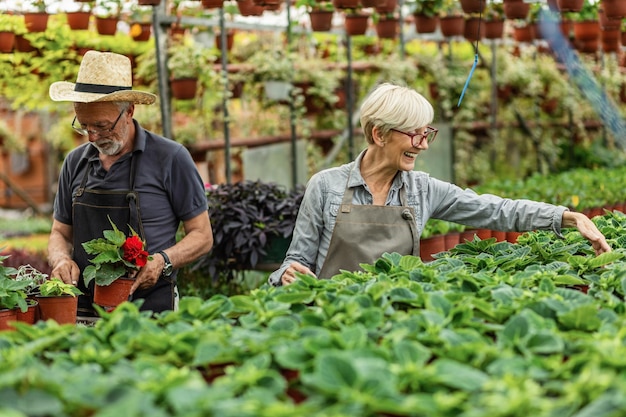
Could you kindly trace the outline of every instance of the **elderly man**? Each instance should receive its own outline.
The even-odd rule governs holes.
[[[133,117],[136,104],[153,104],[156,98],[153,94],[132,89],[132,73],[130,61],[126,56],[112,53],[89,51],[83,56],[76,83],[56,82],[50,86],[49,95],[53,101],[68,101],[74,103],[75,116],[72,126],[76,132],[87,137],[88,141],[70,152],[63,163],[54,205],[54,219],[48,245],[48,254],[53,276],[78,286],[86,294],[79,298],[79,315],[93,316],[93,281],[88,288],[83,281],[82,272],[90,263],[82,243],[102,236],[103,230],[112,228],[109,219],[128,235],[131,227],[144,240],[151,259],[136,275],[131,291],[131,299],[144,299],[141,309],[156,312],[174,309],[177,300],[176,279],[177,269],[207,253],[212,247],[213,239],[203,182],[188,151],[178,143],[143,129]],[[181,221],[186,235],[176,242],[176,234]]]

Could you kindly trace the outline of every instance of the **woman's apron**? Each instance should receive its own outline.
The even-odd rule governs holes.
[[[400,189],[401,206],[352,205],[354,190],[346,186],[341,206],[337,216],[330,242],[328,252],[318,278],[327,279],[337,274],[342,270],[353,271],[360,270],[361,263],[372,264],[385,252],[396,252],[404,255],[411,254],[419,257],[419,237],[415,220],[415,210],[407,205],[405,186]]]
[[[112,229],[109,219],[117,226],[119,230],[130,236],[129,224],[145,242],[145,235],[142,222],[139,201],[139,194],[135,189],[135,178],[140,155],[132,155],[129,181],[130,185],[128,190],[103,190],[86,188],[89,172],[94,164],[89,163],[80,185],[74,194],[72,207],[74,251],[73,258],[82,272],[77,286],[84,294],[78,299],[78,316],[92,316],[96,315],[93,305],[93,298],[94,280],[90,284],[88,289],[85,285],[82,274],[86,266],[90,265],[89,258],[81,243],[103,236],[103,231]],[[173,309],[175,285],[172,277],[168,278],[160,277],[156,285],[148,289],[135,291],[130,299],[145,299],[140,310],[149,310],[156,312]]]

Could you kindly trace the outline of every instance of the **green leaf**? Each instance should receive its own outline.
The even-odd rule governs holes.
[[[479,391],[489,379],[488,375],[481,371],[470,366],[454,361],[447,359],[439,359],[431,365],[434,369],[434,379],[439,382],[447,386],[458,389],[469,391]]]
[[[598,316],[598,312],[597,305],[589,303],[575,308],[565,313],[560,312],[557,314],[558,320],[562,325],[568,329],[575,329],[587,331],[594,331],[600,328],[601,324],[601,320]]]

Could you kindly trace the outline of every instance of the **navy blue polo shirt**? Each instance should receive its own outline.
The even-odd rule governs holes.
[[[59,179],[58,189],[54,203],[54,218],[59,222],[77,227],[72,221],[72,195],[80,185],[86,169],[91,166],[86,187],[91,189],[114,190],[128,190],[130,185],[130,169],[133,156],[141,155],[136,171],[135,188],[139,195],[139,204],[148,253],[152,253],[171,247],[176,243],[175,236],[181,221],[189,220],[208,210],[207,201],[203,182],[188,150],[179,143],[155,134],[144,129],[134,120],[136,131],[134,151],[124,155],[112,165],[108,172],[104,170],[98,157],[98,150],[88,142],[70,151],[63,164]],[[83,242],[74,242],[75,246]]]

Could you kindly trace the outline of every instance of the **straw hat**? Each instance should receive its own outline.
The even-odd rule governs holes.
[[[132,90],[132,71],[130,59],[126,56],[114,53],[90,50],[83,57],[79,70],[76,83],[72,83],[63,81],[55,82],[49,87],[49,96],[54,101],[67,101],[85,103],[111,101],[126,101],[138,104],[153,104],[157,96],[147,92]]]

